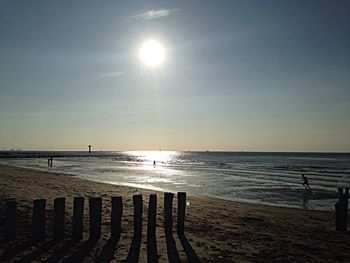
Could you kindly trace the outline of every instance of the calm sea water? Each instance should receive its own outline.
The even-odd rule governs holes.
[[[333,210],[337,197],[337,187],[350,187],[350,154],[332,153],[263,153],[241,152],[196,152],[142,151],[140,152],[101,152],[89,154],[82,152],[20,152],[14,153],[8,158],[10,153],[0,153],[0,163],[65,173],[96,181],[166,191],[185,191],[192,195],[212,196],[218,198],[248,202],[320,210]],[[301,173],[308,177],[313,193],[307,192],[302,185]],[[47,167],[47,157],[52,154],[54,155],[53,167]]]

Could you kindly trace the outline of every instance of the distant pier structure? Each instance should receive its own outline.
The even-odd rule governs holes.
[[[89,153],[91,153],[91,147],[93,146],[89,145],[88,147],[89,149]]]

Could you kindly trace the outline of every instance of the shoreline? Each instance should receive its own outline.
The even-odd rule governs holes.
[[[162,193],[167,192],[171,192],[175,193],[175,191],[168,189],[163,189],[155,187],[144,187],[130,184],[130,185],[122,183],[117,182],[113,183],[109,181],[101,181],[96,179],[89,178],[84,176],[84,174],[76,174],[67,172],[63,172],[55,170],[51,170],[48,168],[42,168],[38,167],[38,168],[29,167],[13,164],[0,164],[0,165],[14,167],[22,169],[26,169],[36,171],[72,176],[83,180],[87,180],[92,182],[101,183],[120,186],[131,187],[136,188],[142,190],[162,192]],[[249,199],[240,198],[242,199],[231,199],[227,197],[223,196],[205,195],[201,195],[195,194],[196,197],[201,198],[212,198],[224,201],[229,201],[241,203],[246,204],[251,204],[262,205],[270,207],[290,208],[294,209],[298,209],[310,211],[319,211],[334,212],[334,206],[328,209],[318,207],[312,208],[301,207],[301,205],[294,205],[283,203],[277,203],[275,204],[270,202],[266,202],[258,200]],[[315,190],[313,195],[314,197],[316,192],[318,197],[325,193],[321,192],[325,190]],[[337,192],[335,191],[333,192],[334,204],[337,202]],[[300,188],[299,193],[304,192],[304,188]],[[327,191],[328,196],[331,191]]]
[[[36,171],[49,174],[53,174],[57,176],[66,176],[85,181],[85,180],[91,182],[99,184],[116,186],[121,187],[131,188],[139,190],[139,192],[155,192],[158,194],[163,194],[169,191],[165,191],[161,189],[145,188],[134,186],[115,183],[104,182],[82,177],[76,174],[67,173],[63,172],[55,171],[50,171],[45,169],[35,168],[31,168],[20,166],[14,165],[0,164],[0,171],[2,166],[21,169],[26,170],[29,172],[36,172]],[[329,213],[333,213],[333,211],[319,210],[314,210],[306,209],[298,207],[286,206],[281,206],[277,204],[276,205],[264,203],[234,200],[227,199],[214,196],[202,195],[189,195],[193,198],[204,199],[212,199],[217,202],[230,202],[245,206],[245,205],[249,206],[249,205],[261,207],[266,207],[267,209],[276,208],[298,210],[307,211],[324,212]],[[175,194],[177,192],[171,192]]]
[[[349,232],[334,232],[334,216],[333,212],[307,210],[295,208],[277,207],[261,204],[255,204],[232,201],[209,197],[192,196],[188,193],[188,199],[192,204],[186,208],[185,234],[197,255],[203,262],[269,262],[273,260],[279,262],[291,261],[316,262],[323,260],[330,262],[345,262],[350,261],[350,237]],[[86,262],[93,261],[94,257],[101,253],[109,238],[110,216],[110,196],[122,196],[124,208],[122,222],[122,235],[116,249],[114,262],[120,262],[125,259],[131,243],[133,223],[132,216],[133,212],[132,195],[142,193],[144,202],[142,243],[140,253],[141,262],[147,258],[146,236],[147,222],[147,210],[149,193],[158,193],[157,224],[157,239],[159,262],[167,262],[167,252],[163,224],[163,192],[125,186],[108,184],[80,178],[75,176],[4,165],[0,165],[0,204],[4,204],[5,198],[17,198],[19,205],[19,232],[24,241],[28,238],[28,230],[30,226],[32,209],[32,201],[37,198],[47,198],[48,222],[52,216],[51,211],[54,197],[66,197],[66,214],[67,218],[66,235],[70,235],[70,228],[72,208],[72,200],[74,196],[101,196],[103,200],[102,238],[86,257]],[[36,247],[31,247],[15,256],[13,260],[21,258],[35,251]],[[186,256],[177,238],[176,243],[181,259],[186,263]],[[84,234],[85,240],[88,234],[88,215],[85,214]],[[50,256],[54,250],[49,249],[37,259],[44,259]],[[15,242],[1,247],[6,250],[19,245]],[[49,238],[52,229],[48,226]],[[1,211],[1,219],[5,215]],[[1,225],[1,233],[5,227]],[[176,207],[176,199],[173,206]]]

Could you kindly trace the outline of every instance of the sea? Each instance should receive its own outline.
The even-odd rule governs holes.
[[[6,151],[0,152],[0,164],[57,172],[85,179],[112,184],[172,192],[184,191],[193,196],[207,196],[222,199],[304,209],[315,210],[333,211],[338,197],[337,191],[339,187],[350,187],[350,153],[304,153],[240,152],[193,152],[163,151],[133,151],[123,152],[117,151],[101,152],[58,151],[52,152]],[[312,192],[306,190],[303,185],[302,173],[307,176]],[[48,167],[48,159],[53,155],[53,167]]]

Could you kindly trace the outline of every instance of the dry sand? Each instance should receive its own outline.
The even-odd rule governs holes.
[[[188,199],[192,204],[186,208],[186,235],[195,252],[202,262],[350,262],[350,232],[334,232],[334,214],[329,212],[309,211],[298,209],[282,208],[242,203],[211,198],[194,197],[189,194]],[[132,226],[133,220],[132,194],[142,194],[144,202],[143,227],[143,234],[140,255],[140,262],[146,262],[147,257],[146,238],[147,216],[147,209],[149,194],[157,192],[142,189],[99,183],[81,179],[67,175],[33,170],[0,165],[0,229],[2,238],[4,234],[4,203],[9,198],[16,198],[19,204],[18,222],[19,228],[17,241],[8,243],[1,241],[2,260],[6,262],[12,262],[20,259],[41,262],[47,259],[53,259],[52,255],[57,255],[56,260],[64,261],[83,246],[88,236],[88,208],[85,202],[85,215],[84,240],[78,243],[71,243],[69,239],[71,227],[72,201],[74,196],[101,196],[103,200],[103,217],[102,221],[103,235],[99,242],[87,253],[84,262],[93,262],[105,247],[109,237],[110,219],[110,196],[122,196],[124,207],[122,222],[122,233],[121,238],[116,248],[112,247],[115,257],[111,262],[120,262],[125,259],[129,249],[133,233]],[[47,211],[48,215],[47,230],[48,236],[46,240],[36,245],[26,245],[30,238],[30,228],[32,212],[32,201],[38,198],[47,198]],[[52,213],[53,201],[54,197],[66,197],[66,239],[57,243],[51,241],[52,231]],[[167,252],[163,224],[163,193],[158,192],[157,239],[159,262],[167,262]],[[176,233],[174,235],[178,251],[183,262],[188,262]]]

